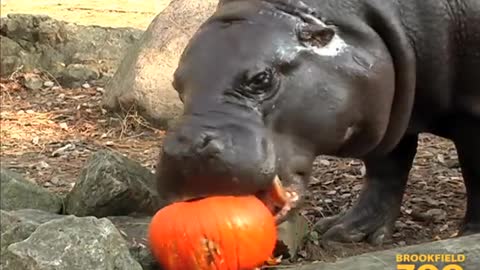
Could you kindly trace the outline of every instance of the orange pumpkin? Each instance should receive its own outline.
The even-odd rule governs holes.
[[[154,216],[149,227],[149,238],[150,248],[155,258],[165,270],[251,270],[265,263],[272,255],[276,243],[277,235],[275,219],[264,203],[254,196],[216,196],[188,202],[180,202],[169,205],[159,210]]]

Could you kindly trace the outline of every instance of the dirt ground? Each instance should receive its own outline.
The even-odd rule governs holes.
[[[11,78],[3,78],[0,83],[1,99],[1,164],[21,173],[29,179],[49,189],[63,194],[72,188],[83,165],[92,152],[105,148],[119,152],[140,162],[145,166],[153,170],[161,147],[164,131],[152,128],[140,117],[134,113],[123,119],[107,113],[99,107],[103,89],[92,86],[88,88],[65,89],[56,85],[34,91],[25,89],[21,83],[23,77],[30,74],[17,74]],[[455,149],[451,142],[429,135],[423,135],[420,141],[419,149],[411,175],[393,242],[380,247],[373,247],[363,244],[354,244],[338,246],[334,249],[319,248],[314,232],[299,255],[299,260],[321,260],[330,261],[336,258],[382,249],[412,244],[455,236],[465,208],[465,194]],[[156,14],[168,4],[169,0],[143,1],[117,0],[113,1],[47,0],[30,1],[22,0],[2,0],[2,16],[11,13],[47,14],[55,18],[87,25],[92,24],[119,27],[129,26],[145,29]],[[331,216],[349,208],[356,199],[361,187],[363,176],[362,163],[356,160],[320,157],[315,164],[314,180],[309,189],[309,200],[303,212],[312,224],[322,216]]]
[[[95,87],[86,88],[66,89],[56,86],[33,91],[25,89],[21,83],[23,77],[30,74],[18,74],[12,78],[3,78],[0,84],[1,92],[1,155],[2,165],[13,169],[23,174],[29,179],[51,190],[61,193],[67,192],[72,188],[81,169],[89,155],[98,149],[107,148],[139,161],[145,166],[153,170],[164,136],[164,131],[152,128],[139,115],[131,114],[123,119],[107,113],[101,109],[100,104],[103,89]],[[421,137],[419,149],[402,209],[402,215],[397,223],[397,230],[394,235],[394,241],[381,247],[373,247],[363,244],[355,244],[338,246],[334,249],[321,248],[317,245],[315,237],[311,237],[299,254],[299,260],[321,260],[330,261],[336,258],[381,249],[446,238],[454,236],[463,214],[465,197],[464,188],[458,166],[457,155],[451,142],[429,135]],[[348,208],[358,195],[362,181],[362,163],[355,160],[321,157],[316,161],[314,179],[309,189],[309,202],[302,213],[313,223],[322,216],[330,216]],[[429,218],[424,215],[431,208],[436,214]]]

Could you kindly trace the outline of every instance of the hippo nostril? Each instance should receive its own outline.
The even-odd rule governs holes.
[[[200,145],[199,146],[199,152],[210,155],[216,155],[220,153],[221,153],[224,148],[224,146],[220,140],[214,138],[214,137],[208,135],[203,138],[203,139]]]
[[[204,149],[205,148],[212,142],[213,138],[211,136],[207,135],[203,140],[202,145],[201,143],[200,149]]]
[[[183,144],[187,144],[189,141],[188,137],[186,135],[180,134],[178,135],[177,135],[176,139],[178,143]]]
[[[268,142],[266,138],[262,138],[261,141],[261,146],[263,151],[268,152]]]
[[[308,174],[306,172],[302,171],[299,171],[295,172],[296,175],[302,178],[306,176]]]

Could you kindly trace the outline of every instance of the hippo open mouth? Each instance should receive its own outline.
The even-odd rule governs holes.
[[[291,210],[297,208],[301,200],[301,195],[300,191],[292,186],[286,187],[282,184],[282,182],[278,176],[275,176],[270,187],[268,189],[257,192],[255,196],[262,201],[265,205],[275,217],[276,223],[279,224],[283,222],[288,216]],[[189,201],[198,200],[204,197],[196,197],[191,199],[185,198],[183,200]]]

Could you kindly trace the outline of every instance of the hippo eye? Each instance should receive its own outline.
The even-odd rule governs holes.
[[[248,82],[248,86],[251,90],[256,91],[262,91],[266,90],[272,86],[273,82],[273,72],[269,69],[268,69],[255,74],[254,76],[250,78]]]

